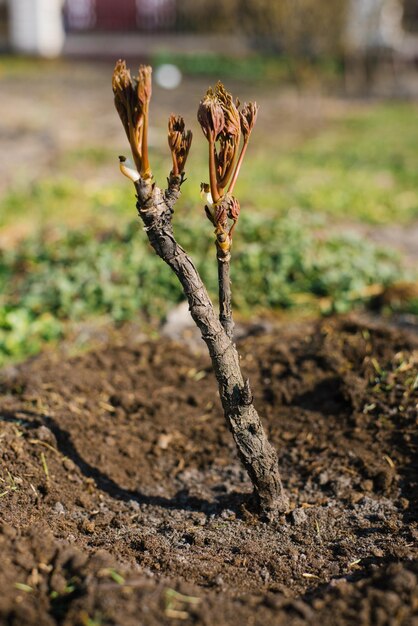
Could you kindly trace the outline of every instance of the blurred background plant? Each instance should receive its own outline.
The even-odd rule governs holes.
[[[181,114],[195,134],[175,223],[178,238],[194,257],[212,293],[216,295],[216,267],[199,192],[206,170],[206,145],[197,128],[196,110],[209,82],[219,78],[243,101],[256,100],[262,107],[236,192],[242,208],[232,267],[234,306],[241,321],[255,316],[291,316],[329,314],[367,306],[382,307],[385,312],[401,311],[410,324],[418,311],[417,291],[413,288],[397,291],[392,286],[416,279],[418,226],[418,71],[418,10],[414,0],[291,0],[192,0],[69,0],[65,1],[0,0],[0,91],[0,138],[3,157],[0,164],[0,365],[36,353],[49,343],[65,339],[84,323],[118,325],[134,319],[146,329],[155,329],[182,296],[168,270],[153,256],[134,217],[133,189],[119,174],[117,158],[126,141],[113,109],[110,78],[116,57],[128,56],[130,64],[153,63],[155,80],[151,109],[150,152],[152,169],[161,185],[172,166],[165,136],[169,114]],[[30,18],[38,10],[42,28],[38,32]]]

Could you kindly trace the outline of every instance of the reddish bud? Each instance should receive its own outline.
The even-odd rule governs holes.
[[[258,105],[254,102],[249,103],[244,105],[244,106],[240,113],[240,119],[242,134],[243,132],[244,141],[246,141],[251,133],[256,121],[258,112]]]
[[[171,115],[169,119],[168,128],[168,142],[172,154],[173,164],[172,174],[179,175],[183,173],[190,148],[192,140],[192,134],[191,130],[185,131],[185,125],[184,120],[181,116]]]

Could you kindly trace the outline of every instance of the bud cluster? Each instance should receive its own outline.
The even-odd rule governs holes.
[[[209,143],[209,169],[210,189],[215,204],[224,196],[226,188],[231,194],[235,185],[251,132],[255,124],[258,111],[258,107],[256,103],[245,104],[241,111],[239,111],[239,101],[234,102],[231,94],[227,92],[221,82],[217,82],[215,88],[209,88],[205,96],[200,103],[198,111],[198,120],[203,132]],[[241,135],[243,139],[241,146]]]
[[[152,175],[148,157],[148,129],[149,107],[152,91],[151,78],[152,70],[150,66],[140,65],[137,78],[132,78],[125,61],[119,60],[116,64],[112,79],[112,84],[115,106],[123,125],[130,144],[135,165],[142,178],[151,178]]]
[[[173,163],[172,174],[176,176],[183,174],[186,162],[189,152],[192,140],[192,134],[191,130],[185,131],[185,123],[182,116],[172,114],[169,119],[168,126],[168,142],[172,157]]]
[[[205,207],[207,216],[214,225],[218,249],[225,256],[229,255],[231,244],[232,233],[238,219],[240,208],[239,202],[232,194],[246,150],[250,136],[256,121],[258,110],[257,103],[244,104],[243,108],[239,110],[240,104],[238,100],[234,101],[231,94],[227,92],[221,82],[217,82],[215,88],[209,88],[205,96],[200,103],[198,111],[198,120],[203,132],[209,143],[209,176],[210,184],[202,183],[201,188],[203,193],[213,201]],[[232,221],[233,226],[229,227],[228,220]]]

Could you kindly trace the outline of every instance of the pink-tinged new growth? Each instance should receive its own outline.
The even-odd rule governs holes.
[[[212,211],[206,204],[205,209],[206,215],[215,227],[215,231],[217,244],[222,254],[221,255],[223,260],[229,256],[232,240],[232,234],[238,219],[240,211],[240,205],[238,199],[233,196],[226,194],[221,202],[214,205]],[[205,183],[201,183],[201,187],[202,195],[207,195],[210,190],[209,185]],[[232,221],[232,226],[229,226],[228,219]]]
[[[239,104],[238,99],[235,104],[233,101],[232,95],[226,91],[222,83],[219,81],[216,85],[215,90],[218,100],[221,104],[225,119],[225,121],[222,133],[231,137],[237,137],[239,140],[240,130],[240,118],[238,110]]]
[[[256,103],[245,104],[240,112],[239,108],[240,104],[238,100],[234,101],[231,94],[227,92],[222,83],[218,82],[214,88],[209,88],[205,96],[200,103],[198,111],[198,120],[209,143],[209,186],[202,183],[201,190],[209,201],[206,205],[205,210],[208,217],[215,226],[218,260],[222,262],[229,261],[232,235],[238,219],[240,209],[238,200],[232,195],[243,160],[251,133],[256,121],[258,111],[258,107]],[[228,226],[228,219],[232,221],[231,227]],[[222,204],[222,211],[216,210]],[[211,204],[215,206],[215,210],[211,209]]]
[[[209,143],[209,171],[210,189],[213,200],[216,204],[225,194],[225,190],[229,183],[228,193],[232,193],[236,182],[251,132],[256,122],[258,107],[255,103],[244,104],[243,110],[239,111],[239,101],[234,102],[231,94],[227,92],[222,83],[218,82],[214,88],[209,88],[205,96],[200,103],[198,111],[198,119],[203,132]],[[241,135],[244,139],[240,151]]]
[[[148,157],[148,131],[149,105],[152,93],[151,82],[152,67],[141,65],[139,69],[137,78],[132,78],[125,61],[119,60],[116,64],[112,79],[112,84],[115,106],[123,125],[130,144],[133,158],[138,172],[142,178],[153,178]]]
[[[176,176],[184,173],[185,166],[192,141],[192,134],[191,130],[185,131],[185,125],[183,117],[174,115],[172,114],[169,119],[168,126],[168,142],[172,156],[173,166],[171,173]]]
[[[240,119],[241,129],[244,138],[244,142],[248,140],[256,121],[258,113],[258,105],[251,102],[247,104],[245,103],[240,113]]]
[[[148,106],[151,98],[152,92],[152,69],[150,66],[140,65],[138,75],[137,84],[137,88],[138,100],[143,108]]]
[[[215,143],[225,124],[225,120],[223,110],[215,92],[210,87],[205,97],[200,103],[197,116],[203,132],[209,143],[209,174],[211,194],[214,202],[218,201],[220,197],[218,189],[218,183],[216,173],[217,164],[216,163],[216,150]]]
[[[245,104],[240,112],[240,122],[243,139],[243,144],[240,155],[237,162],[233,176],[228,189],[229,193],[232,193],[236,183],[240,170],[246,151],[251,133],[256,122],[259,107],[256,103],[249,102],[251,103]]]
[[[198,120],[207,139],[209,140],[215,141],[222,130],[225,122],[222,108],[214,91],[210,88],[209,88],[205,97],[200,103],[198,110]]]

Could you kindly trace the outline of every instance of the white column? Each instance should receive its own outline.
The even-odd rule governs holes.
[[[19,52],[47,57],[59,56],[64,43],[64,33],[62,13],[62,0],[9,0],[10,30],[11,43],[14,49]]]

